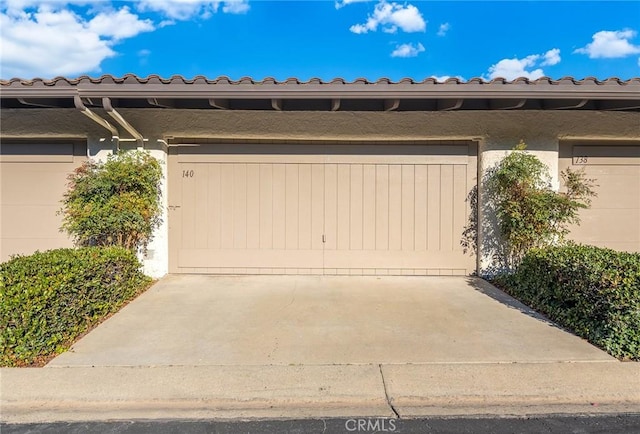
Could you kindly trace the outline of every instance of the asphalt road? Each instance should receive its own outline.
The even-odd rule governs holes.
[[[380,418],[276,420],[240,421],[215,421],[173,420],[53,423],[8,425],[0,424],[0,431],[4,434],[52,434],[56,433],[73,434],[109,433],[118,434],[141,434],[145,433],[164,434],[230,434],[241,433],[245,434],[368,433],[439,434],[578,434],[640,434],[640,413],[636,414],[580,416],[553,416],[505,418],[436,418],[414,419],[384,419]]]

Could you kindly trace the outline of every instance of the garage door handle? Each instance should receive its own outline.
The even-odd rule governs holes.
[[[326,242],[326,238],[324,234],[322,236],[322,242],[325,243]]]

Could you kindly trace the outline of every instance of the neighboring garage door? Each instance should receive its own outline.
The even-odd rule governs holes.
[[[45,141],[41,142],[12,142],[3,140],[0,150],[0,261],[4,261],[14,254],[30,254],[37,250],[44,250],[72,245],[67,236],[59,231],[62,218],[55,213],[62,207],[60,202],[66,189],[68,175],[86,159],[86,143]]]
[[[597,197],[593,199],[591,207],[580,212],[581,221],[580,225],[571,229],[570,238],[578,242],[625,251],[640,252],[640,142],[586,142],[561,142],[559,169],[563,170],[569,167],[576,170],[583,167],[588,178],[595,179]]]
[[[431,144],[232,144],[201,144],[171,147],[169,191],[170,271],[180,273],[217,273],[250,274],[465,275],[475,270],[475,258],[463,254],[460,245],[461,235],[468,216],[467,195],[476,181],[476,144],[471,142],[448,142]]]

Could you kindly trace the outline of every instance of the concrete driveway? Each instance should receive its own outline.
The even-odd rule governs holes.
[[[588,361],[613,361],[611,357],[581,339],[562,330],[480,279],[451,277],[351,277],[273,276],[222,277],[193,275],[172,275],[164,278],[144,294],[79,341],[72,349],[53,360],[48,366],[117,366],[306,365],[537,362]]]

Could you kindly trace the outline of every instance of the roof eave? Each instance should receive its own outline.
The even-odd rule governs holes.
[[[204,99],[550,99],[629,100],[640,99],[640,89],[559,89],[555,88],[543,89],[449,89],[445,88],[417,89],[396,89],[392,88],[380,89],[316,89],[300,88],[286,89],[274,86],[257,86],[246,89],[237,86],[213,89],[209,85],[194,89],[192,85],[179,90],[172,86],[155,86],[148,88],[144,85],[128,88],[117,85],[102,85],[88,88],[6,88],[0,89],[0,98],[72,98],[77,95],[84,98],[124,98],[128,99],[145,98]]]

